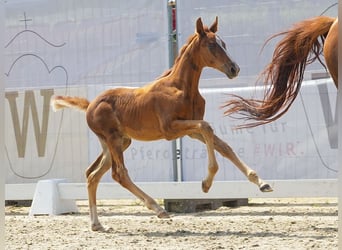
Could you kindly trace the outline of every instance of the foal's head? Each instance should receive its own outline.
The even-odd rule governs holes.
[[[227,50],[226,44],[224,42],[216,33],[218,28],[218,19],[216,16],[215,22],[209,27],[211,28],[204,27],[200,17],[198,18],[196,24],[196,32],[199,38],[200,46],[200,59],[205,66],[211,67],[216,69],[227,75],[231,79],[237,76],[240,70],[239,66],[233,61]]]

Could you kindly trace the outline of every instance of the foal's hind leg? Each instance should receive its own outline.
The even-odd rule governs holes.
[[[99,167],[99,163],[101,162],[103,155],[103,153],[101,153],[95,161],[87,168],[86,173],[86,177],[87,179],[89,175]]]
[[[159,218],[168,218],[169,216],[165,210],[157,204],[155,200],[149,196],[133,183],[128,174],[128,172],[124,164],[123,156],[123,152],[120,146],[121,144],[121,138],[116,139],[113,135],[109,141],[108,140],[108,145],[110,149],[113,162],[112,165],[112,175],[113,179],[136,196],[138,198],[146,205],[146,207],[152,210],[156,213]]]
[[[99,182],[102,176],[110,169],[111,165],[111,157],[106,145],[100,140],[103,150],[99,157],[90,165],[86,171],[87,181],[89,208],[90,212],[91,226],[92,231],[106,231],[101,224],[98,219],[96,200],[96,193]]]

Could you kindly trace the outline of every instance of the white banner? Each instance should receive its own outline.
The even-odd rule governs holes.
[[[224,116],[220,107],[229,97],[225,94],[232,93],[249,97],[255,88],[200,89],[206,100],[206,109],[205,120],[209,122],[218,136],[228,143],[241,158],[265,179],[317,179],[336,178],[337,164],[337,147],[336,90],[331,80],[318,80],[304,83],[300,94],[286,115],[272,123],[251,129],[234,130],[234,121]],[[49,108],[49,102],[52,94],[65,94],[65,89],[45,89],[43,90],[6,93],[6,166],[8,170],[6,181],[10,183],[30,182],[37,179],[45,178],[67,178],[74,182],[85,181],[84,172],[89,163],[95,160],[100,151],[98,139],[87,127],[84,113],[68,109],[62,112],[53,113]],[[172,146],[171,141],[162,140],[153,142],[143,142],[133,141],[132,145],[124,152],[126,166],[131,176],[134,181],[172,181],[174,177]],[[202,180],[207,171],[207,155],[206,148],[201,142],[185,137],[182,141],[182,148],[183,180],[188,181]],[[228,160],[217,154],[218,161],[220,168],[215,180],[245,180],[244,176]],[[98,86],[78,88],[68,88],[68,94],[78,96],[88,96],[90,100],[105,88]],[[103,181],[112,181],[110,171],[104,176]],[[225,78],[220,81],[230,81]]]

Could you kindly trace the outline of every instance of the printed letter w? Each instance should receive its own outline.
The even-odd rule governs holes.
[[[49,103],[52,96],[54,92],[53,89],[46,89],[40,91],[40,95],[44,98],[43,102],[42,117],[42,121],[40,126],[38,113],[34,93],[33,91],[26,91],[24,97],[23,116],[21,125],[19,119],[19,114],[16,100],[18,96],[18,92],[14,92],[6,93],[6,99],[8,100],[13,123],[14,130],[18,153],[18,158],[24,158],[26,149],[27,138],[29,119],[29,111],[31,110],[34,132],[38,154],[39,157],[44,157],[45,153],[47,135],[48,121],[50,107]]]

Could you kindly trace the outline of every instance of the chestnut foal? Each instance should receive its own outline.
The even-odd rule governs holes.
[[[207,193],[211,186],[218,167],[214,151],[216,150],[235,164],[246,176],[249,180],[257,185],[263,192],[272,191],[271,187],[258,177],[257,173],[242,162],[229,146],[214,134],[209,124],[203,120],[205,108],[205,102],[198,89],[200,75],[204,67],[212,67],[224,73],[230,78],[236,77],[239,72],[239,67],[229,56],[225,44],[216,33],[218,24],[217,16],[210,28],[203,26],[200,17],[196,22],[196,31],[182,48],[174,66],[153,82],[143,87],[133,89],[129,88],[118,88],[105,91],[90,102],[84,98],[63,96],[53,97],[52,104],[55,109],[67,107],[79,109],[86,112],[86,117],[89,128],[98,136],[103,150],[96,160],[89,166],[86,172],[91,222],[91,229],[95,231],[101,231],[105,230],[98,220],[96,201],[96,191],[100,180],[104,173],[111,168],[113,179],[130,191],[161,218],[168,218],[167,212],[131,181],[124,163],[123,152],[130,146],[131,138],[144,141],[164,139],[171,140],[188,135],[206,144],[208,156],[208,173],[202,184],[202,191]]]

